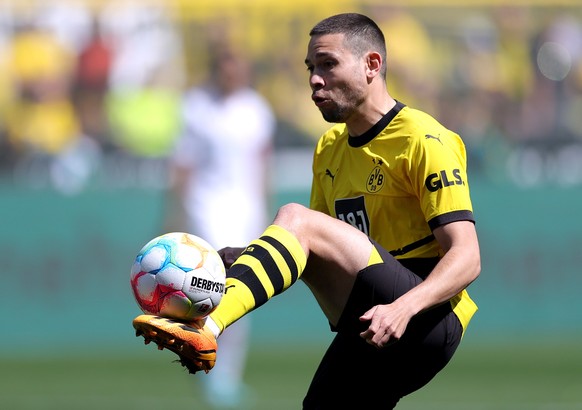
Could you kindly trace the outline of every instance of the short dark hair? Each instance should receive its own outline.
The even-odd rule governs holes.
[[[370,18],[364,15],[356,13],[342,13],[327,18],[321,21],[314,26],[309,33],[310,37],[321,35],[334,34],[344,34],[346,41],[353,53],[360,56],[365,53],[371,51],[377,52],[381,55],[383,62],[381,74],[385,79],[386,75],[386,44],[384,34],[376,23]]]

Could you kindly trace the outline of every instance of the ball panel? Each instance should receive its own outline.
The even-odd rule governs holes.
[[[186,276],[185,271],[171,263],[166,264],[162,270],[158,271],[155,277],[156,282],[161,285],[166,286],[172,289],[177,290],[182,290]]]
[[[146,303],[152,303],[154,296],[157,284],[156,280],[155,275],[142,271],[138,274],[137,274],[132,284],[136,295],[140,300]]]
[[[192,304],[192,311],[190,314],[195,317],[203,317],[208,315],[214,311],[219,304],[209,298],[208,299],[204,299]]]
[[[215,280],[218,281],[224,282],[226,278],[226,271],[224,265],[220,256],[217,252],[209,252],[205,262],[204,267]]]
[[[173,249],[172,262],[181,268],[185,271],[195,269],[203,265],[204,261],[207,251],[203,249],[195,248],[186,244],[178,243]]]
[[[222,280],[213,275],[204,267],[188,273],[186,275],[186,280],[182,289],[187,296],[192,300],[197,301],[208,297],[216,306],[221,299],[224,292],[224,280]]]
[[[192,307],[192,303],[188,297],[184,293],[180,291],[173,291],[170,293],[165,294],[160,305],[158,314],[162,316],[176,318],[187,318]]]
[[[146,272],[155,273],[159,270],[168,262],[169,256],[169,250],[167,245],[159,244],[155,244],[155,245],[146,249],[141,259],[141,269]]]
[[[136,260],[132,265],[130,275],[130,279],[133,280],[136,276],[137,275],[142,272],[140,260],[142,259],[140,258],[136,258]]]

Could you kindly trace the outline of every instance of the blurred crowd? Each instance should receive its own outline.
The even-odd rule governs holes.
[[[1,167],[5,174],[12,174],[22,183],[36,185],[50,185],[64,192],[75,193],[84,187],[95,173],[103,169],[113,173],[109,179],[120,184],[132,185],[136,176],[147,179],[149,174],[155,174],[151,164],[132,171],[124,157],[160,157],[168,153],[179,130],[178,110],[181,90],[184,84],[183,53],[180,37],[163,7],[148,7],[148,1],[128,3],[117,2],[94,10],[81,2],[47,1],[30,8],[4,7],[0,12],[0,77],[3,82],[0,99]]]
[[[315,12],[287,3],[250,11],[230,0],[229,13],[221,13],[219,0],[203,9],[177,7],[174,3],[146,0],[92,1],[48,1],[0,3],[0,179],[30,186],[51,187],[73,195],[98,181],[112,187],[165,185],[166,160],[180,131],[180,104],[184,90],[205,75],[207,49],[203,45],[214,36],[227,35],[245,50],[256,65],[254,84],[274,107],[278,125],[275,147],[300,146],[310,147],[326,126],[312,104],[303,62],[309,27],[319,19],[341,10],[320,7]],[[378,21],[387,34],[389,86],[392,94],[405,103],[427,111],[464,137],[468,148],[469,163],[476,175],[495,180],[509,180],[527,187],[541,184],[582,185],[582,8],[524,7],[398,7],[356,0],[350,10],[368,13]]]

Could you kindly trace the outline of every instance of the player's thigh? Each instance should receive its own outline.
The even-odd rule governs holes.
[[[315,373],[303,402],[303,410],[343,409],[350,403],[357,403],[357,408],[366,409],[393,409],[400,396],[398,390],[393,388],[398,375],[398,369],[394,367],[394,362],[390,360],[391,353],[388,351],[382,352],[367,343],[357,335],[342,333],[338,333],[327,350]]]
[[[288,204],[280,209],[274,223],[293,233],[298,240],[308,256],[306,266],[302,274],[301,278],[309,287],[329,321],[336,324],[351,292],[357,273],[368,265],[374,247],[367,236],[349,224],[317,211],[311,210],[299,204]]]
[[[351,225],[323,213],[309,209],[299,204],[287,204],[280,208],[273,223],[281,226],[293,234],[299,241],[309,257],[308,265],[317,266],[319,273],[323,267],[324,273],[337,274],[338,270],[343,274],[355,276],[357,272],[367,266],[373,247],[366,235]],[[316,271],[308,268],[306,274],[310,275],[311,271]]]
[[[405,346],[406,351],[402,353],[402,357],[407,357],[406,361],[400,368],[401,376],[397,382],[398,388],[403,396],[417,390],[425,385],[446,366],[456,351],[462,337],[462,327],[459,320],[450,308],[449,304],[445,304],[420,315],[411,322],[403,338],[398,342]]]
[[[385,262],[371,265],[361,270],[357,276],[340,318],[337,324],[337,330],[358,333],[365,331],[370,323],[360,321],[360,316],[374,306],[382,304],[389,304],[422,282],[422,278],[405,267],[386,252],[379,248]]]

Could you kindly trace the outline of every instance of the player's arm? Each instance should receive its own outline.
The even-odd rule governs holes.
[[[467,287],[479,276],[481,268],[479,245],[474,224],[470,221],[457,221],[436,228],[433,233],[443,249],[446,253],[425,280],[390,304],[376,306],[364,314],[360,320],[371,320],[369,328],[360,335],[371,344],[382,348],[391,341],[398,340],[404,333],[409,322],[415,315],[447,301]]]
[[[449,300],[471,284],[480,274],[481,266],[479,245],[474,223],[469,221],[457,221],[439,227],[434,230],[435,237],[446,253],[433,270],[423,282],[396,301],[409,307],[412,316]]]

